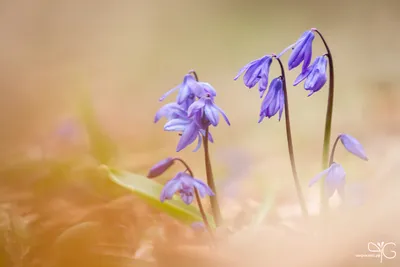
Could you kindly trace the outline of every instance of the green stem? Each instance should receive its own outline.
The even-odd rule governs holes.
[[[213,240],[213,233],[208,221],[208,220],[203,207],[201,201],[198,191],[195,187],[194,189],[195,195],[202,218],[205,225]],[[174,160],[181,162],[189,173],[192,178],[194,178],[194,176],[193,172],[186,162],[183,160],[179,158],[175,158]]]
[[[205,134],[205,136],[203,136],[203,142],[205,158],[205,166],[206,170],[207,182],[208,185],[214,193],[214,196],[211,196],[210,199],[211,208],[215,223],[217,227],[222,224],[222,218],[217,196],[216,188],[210,159],[209,152],[208,140],[209,132],[209,127],[206,127]],[[197,82],[199,81],[196,71],[192,70],[188,74],[192,74]]]
[[[205,136],[203,136],[203,142],[205,158],[205,164],[207,180],[208,185],[214,193],[214,194],[215,195],[210,197],[211,207],[216,226],[218,227],[222,222],[222,218],[220,209],[217,197],[216,189],[211,163],[209,153],[208,139],[209,131],[208,127],[207,126]]]
[[[285,114],[286,132],[290,159],[292,171],[292,173],[294,180],[297,193],[303,216],[306,217],[308,216],[308,212],[307,208],[301,188],[300,182],[299,181],[295,162],[293,144],[291,131],[290,120],[289,110],[288,95],[286,85],[286,81],[284,69],[283,65],[280,59],[276,57],[275,56],[276,59],[279,63],[281,69],[283,88],[284,93],[285,109]]]
[[[333,60],[331,52],[327,43],[322,34],[316,29],[313,29],[320,37],[326,49],[329,65],[329,91],[327,107],[325,123],[324,141],[323,145],[322,164],[322,169],[324,170],[330,166],[328,161],[329,155],[329,151],[331,134],[332,116],[333,112],[334,92],[334,73]],[[321,187],[320,193],[321,203],[321,208],[320,212],[322,213],[326,211],[329,207],[328,206],[328,200],[325,195],[324,188],[324,184],[322,181],[320,185]]]

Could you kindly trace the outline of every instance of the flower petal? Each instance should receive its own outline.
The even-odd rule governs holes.
[[[328,198],[332,197],[335,191],[340,188],[344,187],[346,174],[343,168],[340,164],[334,163],[333,163],[330,168],[325,180],[325,189],[326,197]]]
[[[363,147],[361,143],[355,138],[347,134],[341,134],[340,137],[340,139],[343,145],[346,149],[348,151],[354,155],[366,161],[368,161],[368,157],[367,157]]]
[[[330,170],[332,166],[331,164],[331,166],[323,171],[317,175],[312,179],[311,179],[309,183],[309,187],[311,187],[313,185],[322,178],[327,175]]]
[[[173,102],[165,105],[158,110],[155,116],[154,121],[155,123],[159,121],[162,117],[167,117],[165,118],[170,119],[175,115],[178,117],[185,117],[187,116],[186,111],[181,108],[177,103]]]
[[[235,76],[234,80],[236,80],[250,67],[256,63],[259,59],[255,59],[257,60],[254,60],[247,64],[239,70],[239,71],[237,75],[238,76]]]
[[[164,99],[176,90],[180,88],[182,86],[180,85],[176,87],[171,89],[158,99],[160,100],[158,101],[163,101]]]
[[[176,132],[184,131],[186,128],[191,122],[191,120],[185,119],[173,119],[169,121],[164,125],[164,130],[167,131],[178,131]]]
[[[199,128],[195,122],[193,122],[188,125],[187,126],[183,132],[181,137],[178,143],[176,151],[178,152],[180,151],[189,145],[194,142],[198,135]]]
[[[195,188],[197,188],[198,191],[200,196],[203,198],[207,195],[209,196],[213,196],[215,195],[211,189],[207,184],[202,181],[198,179],[194,178],[194,182],[193,184]]]
[[[207,102],[204,109],[205,116],[210,122],[213,126],[217,126],[219,122],[219,114],[218,110],[217,110],[212,102]]]
[[[200,133],[198,135],[198,142],[196,147],[193,151],[193,152],[197,152],[200,148],[202,143],[202,137]]]
[[[178,191],[181,185],[181,182],[179,178],[179,172],[176,177],[167,182],[163,188],[160,197],[160,201],[163,202],[167,199],[172,199],[173,195]]]

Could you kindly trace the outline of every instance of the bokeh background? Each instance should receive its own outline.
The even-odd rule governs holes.
[[[187,159],[199,177],[205,177],[202,152],[193,153],[190,148],[177,154],[175,149],[179,136],[162,131],[162,123],[153,124],[154,113],[163,105],[157,100],[163,93],[181,83],[184,74],[192,69],[196,70],[201,80],[211,83],[218,91],[216,103],[224,109],[231,121],[231,126],[221,124],[211,131],[216,141],[211,147],[213,164],[223,204],[228,217],[233,206],[251,201],[258,203],[271,191],[278,195],[279,203],[289,207],[284,214],[296,214],[297,208],[287,149],[284,123],[274,118],[257,123],[261,101],[256,88],[249,91],[240,80],[233,80],[239,69],[250,61],[269,53],[278,53],[296,40],[307,28],[316,27],[323,33],[333,53],[335,70],[335,99],[332,138],[343,132],[353,135],[363,144],[370,159],[366,164],[340,148],[336,157],[346,169],[350,193],[354,191],[355,201],[365,195],[381,199],[385,210],[379,220],[398,216],[399,206],[397,169],[400,163],[400,92],[399,88],[400,2],[395,0],[339,0],[335,1],[287,0],[246,1],[228,0],[115,1],[95,0],[67,1],[37,0],[33,1],[0,1],[0,8],[0,126],[0,161],[4,167],[31,159],[79,157],[88,150],[87,138],[79,122],[79,104],[84,94],[90,93],[99,122],[118,148],[118,153],[112,164],[144,175],[153,163],[167,156],[178,155]],[[301,85],[294,87],[289,85],[289,98],[296,157],[299,173],[311,210],[315,213],[318,209],[318,188],[307,188],[308,180],[320,171],[324,124],[327,96],[327,86],[310,98]],[[66,141],[58,131],[70,122],[75,137]],[[321,42],[317,37],[314,42],[314,56],[325,52]],[[298,73],[296,69],[288,74],[288,82],[293,81]],[[278,66],[273,64],[271,76],[278,75]],[[12,202],[6,193],[3,198],[4,203]]]

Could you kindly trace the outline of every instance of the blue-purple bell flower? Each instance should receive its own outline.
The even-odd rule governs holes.
[[[178,152],[185,148],[191,144],[197,139],[198,140],[197,145],[193,152],[196,152],[201,147],[202,141],[202,136],[205,136],[205,131],[195,120],[188,118],[179,118],[177,119],[173,119],[167,122],[164,127],[164,131],[173,131],[181,133],[181,137],[178,143],[176,151]],[[213,138],[210,132],[208,135],[208,140],[213,143]]]
[[[150,170],[147,176],[149,178],[153,178],[157,177],[161,175],[174,164],[174,158],[169,157],[169,158],[164,159],[155,164]]]
[[[308,96],[310,96],[314,93],[320,90],[325,84],[327,80],[327,60],[326,55],[324,55],[316,58],[312,65],[308,67],[305,71],[301,72],[299,76],[296,79],[293,85],[295,86],[301,82],[305,79],[304,86],[304,88],[310,92]]]
[[[155,123],[159,121],[162,117],[164,117],[168,120],[180,118],[187,118],[187,112],[183,107],[178,104],[174,102],[173,102],[165,105],[158,110],[155,116],[154,121]]]
[[[289,58],[288,62],[288,66],[289,70],[290,70],[298,66],[303,62],[303,64],[302,68],[303,72],[307,69],[311,61],[312,55],[312,43],[314,39],[314,32],[312,29],[303,33],[299,39],[292,45],[285,49],[280,55],[281,55],[288,50],[288,49],[293,48],[293,50]]]
[[[327,169],[320,173],[312,179],[309,183],[310,187],[322,178],[326,177],[325,178],[324,185],[326,197],[328,198],[332,197],[336,190],[342,198],[344,197],[344,193],[345,181],[346,174],[343,168],[340,164],[336,163],[332,163],[332,165]]]
[[[273,79],[271,83],[268,91],[263,101],[262,102],[260,114],[259,123],[266,117],[270,118],[279,112],[279,121],[281,118],[282,114],[285,104],[284,98],[283,83],[281,77],[276,77],[278,78]]]
[[[216,105],[210,95],[206,95],[201,98],[195,102],[189,107],[188,112],[188,117],[193,119],[200,125],[205,127],[209,125],[204,125],[205,121],[210,123],[214,126],[217,126],[219,122],[219,115],[221,114],[225,120],[228,125],[230,125],[229,119],[223,110]]]
[[[347,134],[340,134],[339,138],[343,145],[346,149],[348,151],[354,155],[366,161],[368,161],[368,157],[367,157],[363,147],[359,141],[353,137]]]
[[[272,55],[266,55],[249,63],[242,68],[234,79],[236,80],[245,72],[243,79],[245,86],[250,88],[254,87],[258,82],[259,86],[260,97],[261,99],[268,85],[269,73],[270,66],[272,62]]]
[[[206,195],[210,196],[214,196],[213,191],[209,188],[207,184],[206,184],[200,180],[190,176],[188,173],[183,172],[179,172],[175,177],[166,183],[161,193],[160,197],[160,201],[163,202],[167,199],[171,199],[176,192],[180,193],[181,199],[188,205],[192,204],[194,197],[194,190],[197,189],[201,198],[205,197]]]

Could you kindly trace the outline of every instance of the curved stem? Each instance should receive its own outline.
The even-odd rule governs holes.
[[[322,164],[322,169],[325,169],[329,167],[328,162],[330,142],[331,133],[332,117],[333,112],[334,90],[334,73],[333,60],[331,52],[327,43],[322,34],[316,29],[314,30],[320,37],[326,49],[329,65],[329,91],[327,107],[325,123],[324,141],[323,145]],[[328,200],[325,195],[323,188],[325,184],[321,182],[321,188],[320,192],[321,200],[321,213],[328,208]]]
[[[291,132],[290,119],[289,110],[288,95],[286,85],[286,81],[284,69],[283,65],[280,59],[275,56],[276,59],[279,63],[281,70],[282,79],[284,95],[285,107],[285,114],[286,132],[290,159],[292,171],[293,176],[297,193],[303,216],[306,217],[308,216],[308,212],[307,208],[301,188],[300,182],[299,181],[295,162],[293,144]]]
[[[192,74],[197,82],[199,81],[198,76],[195,70],[192,70],[188,72],[188,74]]]
[[[205,225],[212,238],[213,238],[213,234],[207,218],[203,207],[201,201],[198,191],[195,187],[194,189],[195,195],[202,218]],[[180,158],[174,158],[174,160],[181,162],[189,173],[192,178],[194,178],[193,172],[186,162]]]
[[[332,148],[331,154],[330,155],[328,168],[329,167],[332,165],[334,159],[334,155],[338,141],[340,140],[341,135],[339,135],[336,139]]]

